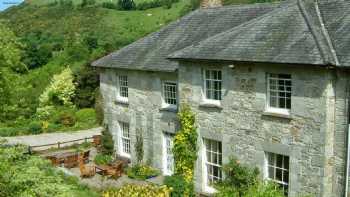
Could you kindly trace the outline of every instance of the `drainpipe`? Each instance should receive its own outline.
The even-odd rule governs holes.
[[[349,158],[350,150],[350,116],[350,112],[349,107],[350,109],[350,103],[348,99],[347,100],[347,115],[348,113],[347,122],[347,138],[346,145],[347,143],[346,159],[346,163],[345,178],[345,182],[344,197],[348,197],[348,189],[349,183],[348,178],[349,180],[350,162],[350,156]],[[349,95],[349,80],[347,80],[346,93],[347,98]]]

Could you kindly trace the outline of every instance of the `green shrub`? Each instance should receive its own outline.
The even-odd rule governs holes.
[[[59,119],[59,123],[67,127],[71,127],[75,125],[76,121],[76,119],[75,114],[70,111],[65,111],[61,113],[60,114]]]
[[[186,185],[188,184],[184,179],[182,176],[172,175],[174,176],[166,176],[164,179],[164,184],[166,185],[170,188],[172,188],[171,195],[171,197],[183,197],[183,195],[185,192]]]
[[[32,156],[23,153],[27,153],[27,148],[23,146],[4,146],[0,141],[0,196],[4,197],[35,196],[48,197],[55,196],[59,197],[68,196],[74,197],[85,196],[97,197],[98,195],[93,191],[86,187],[80,185],[76,179],[66,175],[51,166],[48,161],[36,156]],[[80,195],[84,193],[86,195]]]
[[[151,197],[166,197],[170,195],[171,189],[165,186],[145,185],[126,185],[119,189],[111,189],[107,191],[104,191],[102,197],[110,197],[124,196]]]
[[[159,170],[158,170],[146,165],[135,165],[135,166],[128,168],[127,173],[128,177],[131,178],[141,180],[146,180],[146,179],[154,177],[160,175],[160,174]]]
[[[112,9],[117,9],[117,5],[115,3],[107,2],[103,2],[102,5],[103,8]]]
[[[85,7],[91,5],[95,5],[96,1],[94,0],[82,0],[81,7]]]
[[[73,99],[73,103],[79,108],[89,108],[94,107],[95,102],[96,90],[99,86],[99,76],[96,70],[89,65],[85,65],[81,68],[74,72],[74,84],[76,84],[76,88],[75,93]]]
[[[94,123],[96,120],[96,113],[94,109],[90,108],[85,108],[80,110],[75,113],[77,120],[77,121],[81,122]]]
[[[135,9],[135,4],[133,0],[118,0],[118,8],[122,10],[131,10]]]
[[[42,126],[40,122],[33,122],[29,124],[29,130],[31,134],[38,134],[42,133]]]
[[[51,133],[59,131],[61,128],[62,127],[58,124],[56,124],[50,123],[47,130],[48,133]]]
[[[178,118],[181,124],[181,128],[179,132],[175,135],[174,142],[173,151],[175,163],[175,174],[183,177],[186,182],[185,195],[193,196],[194,186],[193,181],[195,164],[197,159],[197,141],[198,135],[196,125],[195,123],[196,119],[194,114],[191,109],[188,105],[182,105],[180,111],[178,114]]]
[[[95,109],[96,115],[96,119],[98,124],[101,125],[103,124],[104,118],[104,111],[103,107],[104,107],[103,101],[103,97],[102,96],[99,88],[97,88],[95,93],[96,97]]]
[[[225,175],[225,178],[217,185],[221,186],[218,188],[232,188],[240,194],[242,194],[246,191],[251,187],[258,183],[259,170],[256,168],[253,169],[247,166],[241,165],[239,161],[234,157],[231,157],[229,163],[224,165],[222,169]]]
[[[113,161],[113,157],[111,155],[97,154],[94,159],[94,163],[98,165],[105,165],[111,163]]]
[[[102,144],[101,151],[102,153],[108,155],[112,155],[114,152],[114,143],[113,138],[109,130],[107,124],[103,130],[102,129],[101,144]]]

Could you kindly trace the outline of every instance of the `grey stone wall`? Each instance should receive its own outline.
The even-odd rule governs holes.
[[[202,138],[221,140],[223,147],[223,163],[227,162],[230,156],[235,156],[243,163],[260,168],[263,177],[265,161],[265,152],[271,152],[290,156],[290,169],[289,192],[291,197],[308,194],[325,197],[337,197],[343,195],[344,187],[347,116],[347,74],[341,71],[333,71],[318,67],[313,68],[302,66],[251,64],[237,64],[232,70],[228,65],[197,63],[182,63],[177,73],[164,73],[110,69],[106,69],[101,72],[101,90],[105,103],[105,121],[109,126],[114,138],[118,139],[118,121],[129,122],[132,139],[134,144],[136,129],[143,130],[145,152],[144,161],[160,169],[162,168],[162,141],[163,131],[175,133],[178,127],[175,112],[161,111],[161,80],[178,80],[180,102],[189,104],[192,108],[196,115],[199,135],[198,147],[202,150]],[[287,118],[279,117],[264,113],[266,105],[266,73],[290,73],[292,77],[293,88],[291,116]],[[209,107],[202,104],[202,69],[212,67],[221,68],[223,72],[223,99],[220,107]],[[116,92],[117,74],[127,74],[129,83],[129,105],[116,102]],[[203,175],[201,151],[199,151],[195,174],[196,191],[203,191]],[[132,162],[136,161],[134,149],[132,144]],[[114,141],[118,148],[118,140]]]
[[[177,80],[177,73],[159,73],[110,69],[104,69],[100,75],[101,83],[100,87],[104,99],[105,111],[105,122],[108,124],[114,139],[117,155],[119,152],[118,147],[118,121],[126,122],[130,124],[131,146],[131,158],[132,162],[136,162],[134,146],[136,139],[136,129],[142,129],[144,140],[144,161],[157,168],[162,169],[162,152],[163,132],[175,133],[176,129],[176,112],[163,111],[161,108],[161,80]],[[118,74],[125,74],[128,76],[129,96],[129,103],[127,104],[118,103],[116,99],[117,97],[117,91],[116,87]]]
[[[200,134],[200,139],[207,138],[222,141],[223,149],[223,162],[227,162],[230,156],[235,156],[243,163],[258,167],[264,174],[264,152],[271,152],[290,156],[290,173],[289,188],[290,196],[297,196],[305,194],[311,194],[317,196],[338,196],[342,194],[344,166],[344,131],[346,115],[344,111],[345,104],[344,83],[340,78],[334,80],[329,70],[317,68],[309,68],[293,66],[263,65],[248,64],[244,65],[235,65],[235,69],[231,69],[226,65],[222,65],[223,75],[223,99],[221,103],[221,108],[202,106],[202,69],[209,68],[214,65],[209,65],[190,63],[183,63],[179,70],[179,86],[181,102],[190,104],[197,117],[198,130]],[[288,73],[292,74],[293,88],[291,117],[287,118],[265,115],[266,95],[266,73]],[[200,191],[203,189],[203,176],[201,155],[199,155],[196,173],[196,189]],[[338,108],[335,115],[329,109],[332,105]],[[335,103],[334,91],[339,99]],[[336,133],[333,126],[336,118]],[[201,140],[197,145],[202,147]],[[221,65],[215,65],[216,69]]]

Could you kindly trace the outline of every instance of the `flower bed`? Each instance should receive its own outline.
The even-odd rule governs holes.
[[[127,170],[127,174],[129,178],[137,179],[142,180],[144,180],[155,177],[159,175],[161,175],[160,174],[159,170],[158,170],[146,165],[135,165]]]

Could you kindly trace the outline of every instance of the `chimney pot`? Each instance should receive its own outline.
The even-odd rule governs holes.
[[[205,9],[206,8],[221,7],[222,5],[222,1],[220,0],[201,0],[201,2],[200,7]]]

